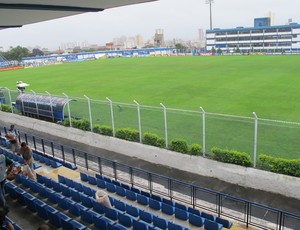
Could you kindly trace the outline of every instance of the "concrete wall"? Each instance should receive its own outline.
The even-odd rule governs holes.
[[[111,137],[104,136],[89,132],[84,131],[47,122],[21,116],[0,112],[0,120],[5,123],[14,123],[19,129],[25,128],[33,131],[37,131],[63,138],[67,138],[77,142],[119,153],[128,156],[139,158],[152,163],[164,165],[204,176],[217,178],[223,181],[242,186],[279,194],[300,200],[300,178],[293,177],[264,171],[252,168],[247,168],[231,164],[222,163],[201,157],[192,156],[178,153],[167,150],[145,145],[138,143],[130,142]]]

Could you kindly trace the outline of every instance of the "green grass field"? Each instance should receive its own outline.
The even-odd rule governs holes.
[[[300,56],[241,56],[207,57],[163,57],[106,59],[77,63],[72,63],[5,72],[0,73],[2,87],[15,88],[16,81],[20,80],[30,84],[27,91],[31,89],[38,93],[48,92],[60,96],[63,91],[70,96],[83,98],[83,94],[95,100],[103,100],[107,97],[116,102],[133,103],[134,98],[142,105],[158,106],[162,102],[166,107],[199,111],[200,105],[208,112],[253,117],[252,112],[256,112],[259,118],[300,122],[300,92],[298,88],[300,84],[300,64],[299,66]],[[207,148],[215,146],[253,152],[253,139],[254,121],[250,120],[211,116],[207,116]],[[297,125],[271,124],[267,122],[262,122],[259,127],[258,152],[263,153],[271,153],[276,156],[292,158],[298,158],[299,127]],[[201,143],[202,137],[201,114],[191,114],[185,115],[175,112],[168,113],[170,134],[169,140],[176,137],[181,137],[187,139],[189,143]],[[163,116],[161,111],[147,111],[145,108],[142,112],[142,125],[150,127],[142,132],[150,131],[158,134],[163,137]],[[136,110],[132,108],[124,108],[123,113],[127,112],[126,118],[116,112],[116,127],[122,127],[126,126],[137,129]],[[99,115],[101,118],[94,117],[94,122],[109,123],[109,116]],[[97,106],[108,112],[107,105]],[[93,109],[95,112],[96,104]]]

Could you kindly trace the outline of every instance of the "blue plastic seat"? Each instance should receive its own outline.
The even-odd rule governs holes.
[[[172,201],[165,198],[162,198],[162,202],[169,205],[174,206],[175,206],[175,202]]]
[[[81,210],[84,210],[85,211],[89,209],[80,204],[76,203],[75,204],[70,206],[69,208],[69,212],[74,215],[78,217],[80,216],[81,212]]]
[[[110,219],[115,221],[118,220],[118,216],[120,212],[121,214],[121,212],[115,209],[110,209],[105,207],[104,209],[105,211],[105,216]]]
[[[127,190],[130,190],[131,187],[129,185],[125,184],[124,185],[122,182],[121,187]]]
[[[152,223],[153,221],[153,214],[149,212],[144,210],[140,210],[139,214],[140,218],[140,220],[144,221],[148,223]]]
[[[71,188],[74,188],[74,181],[73,180],[66,177],[65,178],[65,185],[66,185]]]
[[[59,174],[58,175],[58,179],[59,183],[65,184],[65,177]]]
[[[46,165],[50,166],[51,164],[50,159],[46,157],[44,159]]]
[[[189,223],[193,225],[198,227],[202,227],[204,224],[205,219],[202,217],[198,215],[196,215],[192,213],[190,213],[189,216]]]
[[[55,160],[49,160],[50,162],[51,167],[54,168],[58,168],[62,166],[63,165]]]
[[[208,219],[205,219],[204,226],[205,230],[221,230],[223,226],[223,225],[216,222],[212,221]]]
[[[225,219],[218,217],[216,217],[216,222],[223,225],[223,227],[228,228],[226,229],[230,229],[232,227],[233,223]]]
[[[15,189],[16,197],[18,202],[22,205],[23,205],[27,204],[25,202],[24,196],[26,193],[27,192],[22,189],[18,187],[16,188]]]
[[[62,229],[65,230],[70,230],[68,229],[72,230],[71,229],[73,230],[74,229],[72,223],[69,222],[73,219],[68,216],[60,212],[61,213],[58,213],[59,218],[60,216],[61,225]]]
[[[106,187],[106,181],[105,181],[102,179],[96,178],[96,182],[98,187],[101,188],[105,189]]]
[[[127,213],[132,216],[135,217],[139,217],[140,208],[139,210],[138,208],[133,206],[129,204],[126,204],[126,213]]]
[[[104,214],[105,213],[104,206],[101,204],[97,202],[94,202],[93,205],[93,210],[98,213],[100,214]]]
[[[189,213],[186,211],[182,209],[178,208],[175,207],[175,217],[177,218],[185,221],[189,219]]]
[[[80,173],[80,177],[82,181],[88,182],[88,174],[81,172]]]
[[[116,186],[116,194],[122,197],[125,197],[126,196],[126,192],[125,189],[119,186]]]
[[[137,199],[137,194],[134,192],[130,190],[126,190],[126,198],[132,201],[136,201]]]
[[[84,194],[81,194],[81,201],[84,206],[88,208],[92,208],[93,207],[93,203],[92,202],[91,197],[88,196]]]
[[[162,202],[160,202],[151,198],[149,198],[149,207],[155,210],[161,210],[162,204]]]
[[[48,201],[52,203],[53,204],[57,204],[58,201],[57,198],[56,194],[55,196],[56,192],[52,190],[48,190],[47,192],[48,196],[47,194],[48,200]]]
[[[123,201],[115,199],[114,202],[114,207],[119,210],[125,212],[126,210],[126,205]]]
[[[131,228],[133,223],[133,220],[131,216],[125,213],[119,213],[118,218],[120,224],[128,228]]]
[[[121,186],[121,182],[113,180],[112,179],[112,183],[117,186]]]
[[[141,195],[143,195],[147,197],[151,198],[151,194],[148,192],[144,192],[146,191],[141,190]]]
[[[87,186],[83,185],[83,193],[89,196],[95,197],[95,191],[92,190],[92,188]]]
[[[158,196],[159,195],[152,194],[151,197],[152,199],[162,202],[162,197]]]
[[[25,193],[27,194],[24,194],[24,197],[25,203],[28,209],[32,211],[34,214],[37,211],[36,208],[34,201],[36,198],[30,194],[29,193]]]
[[[62,191],[61,186],[61,184],[60,183],[56,181],[52,181],[53,190],[57,192],[61,192]]]
[[[175,202],[175,207],[181,209],[185,211],[188,211],[188,207],[185,205]]]
[[[95,174],[95,177],[98,179],[104,180],[104,177],[103,176],[99,174]]]
[[[53,179],[46,177],[44,177],[44,182],[45,186],[49,187],[47,188],[52,188],[53,187],[52,183]]]
[[[114,193],[116,192],[116,185],[115,185],[112,183],[107,182],[106,185],[107,191]]]
[[[70,189],[72,200],[73,200],[77,202],[81,202],[81,196],[85,194],[82,194],[76,190],[72,188]]]
[[[147,205],[145,206],[149,205],[149,198],[143,195],[139,194],[137,194],[137,202],[142,205]]]
[[[173,215],[175,212],[175,207],[169,205],[164,203],[162,203],[162,212],[168,215]]]
[[[99,230],[107,230],[108,228],[109,223],[110,225],[114,225],[116,223],[112,220],[111,220],[108,218],[104,216],[100,217],[102,218],[95,218],[94,221],[94,226]]]
[[[214,222],[216,219],[217,218],[213,215],[205,212],[203,212],[201,213],[201,217],[202,217],[206,219],[210,220]]]
[[[168,230],[184,230],[189,228],[186,228],[178,224],[174,223],[170,221],[168,223]]]
[[[94,185],[96,185],[97,184],[96,177],[89,175],[88,176],[88,183]]]
[[[92,224],[94,223],[94,219],[96,218],[100,218],[101,216],[101,215],[91,210],[81,210],[81,220],[82,220],[87,223]]]
[[[71,192],[70,188],[66,185],[65,184],[61,184],[61,186],[62,194],[67,197],[71,197]]]
[[[68,222],[72,225],[72,229],[81,230],[85,230],[86,228],[86,226],[77,221],[73,219]]]
[[[47,209],[47,213],[49,221],[49,223],[56,227],[56,228],[60,228],[61,227],[61,223],[60,218],[57,214],[58,214],[58,210],[57,210],[54,208],[50,206],[48,206]]]
[[[76,181],[73,181],[74,189],[78,191],[79,192],[83,192],[83,185],[80,183]]]
[[[153,219],[153,225],[159,227],[161,229],[167,229],[168,227],[168,220],[162,217],[156,216],[154,214]]]
[[[112,179],[111,179],[107,177],[103,176],[103,180],[104,180],[109,183],[112,183]]]
[[[61,197],[57,197],[58,201],[58,206],[64,210],[70,210],[68,209],[76,204],[77,203],[72,200],[64,196]]]
[[[196,215],[201,216],[201,211],[190,207],[188,207],[188,212],[189,212]]]
[[[48,205],[42,201],[38,199],[35,199],[34,202],[37,212],[40,217],[45,220],[48,220],[48,216],[47,212],[48,213],[46,208]]]
[[[44,184],[44,176],[37,173],[36,175],[37,179],[37,182],[41,183],[39,184]]]
[[[128,230],[128,228],[120,224],[116,224],[112,225],[113,224],[108,224],[107,230]]]
[[[131,186],[131,191],[136,192],[134,193],[140,194],[141,193],[140,189],[132,187]]]
[[[7,182],[5,185],[5,189],[8,194],[9,194],[12,199],[16,199],[17,197],[16,198],[16,193],[15,188],[16,190],[17,186],[10,182]]]
[[[133,230],[148,230],[150,226],[151,227],[152,227],[151,225],[145,222],[141,221],[140,221],[133,219],[133,225],[132,223]]]

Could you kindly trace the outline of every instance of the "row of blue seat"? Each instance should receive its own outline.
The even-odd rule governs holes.
[[[135,188],[130,187],[126,184],[125,189],[122,183],[112,180],[109,178],[96,174],[96,177],[90,175],[82,172],[80,174],[82,180],[99,187],[105,189],[110,192],[115,193],[120,196],[125,197],[132,201],[136,201],[140,204],[147,206],[155,210],[160,211],[168,215],[173,215],[177,218],[185,221],[189,220],[190,223],[201,228],[204,224],[206,219],[216,223],[218,229],[220,224],[224,227],[229,229],[232,227],[233,223],[227,220],[210,214],[205,212],[200,211],[184,205],[161,197]]]
[[[171,229],[184,229],[186,228],[166,219],[157,216],[152,213],[138,208],[115,198],[109,196],[111,204],[114,206],[114,209],[110,209],[98,203],[94,203],[95,199],[90,197],[86,198],[86,194],[84,193],[85,189],[84,190],[85,185],[78,186],[78,182],[70,180],[69,178],[59,175],[59,181],[62,183],[69,184],[73,188],[72,186],[79,188],[79,193],[80,197],[72,195],[73,200],[81,200],[83,205],[90,208],[93,207],[98,213],[103,214],[107,217],[113,221],[118,221],[122,226],[129,227],[140,226],[136,229],[165,229],[169,227]],[[86,199],[90,200],[89,203]],[[122,205],[124,208],[120,208]]]
[[[49,220],[49,223],[57,228],[61,228],[67,230],[79,229],[82,230],[90,230],[86,226],[64,214],[53,207],[49,205],[22,189],[10,182],[6,182],[5,188],[7,192],[12,198],[17,200],[21,205],[26,205],[28,209],[32,211],[33,213],[37,213],[39,217],[45,220]],[[27,180],[28,178],[23,177]],[[32,181],[36,183],[38,182]]]
[[[50,166],[54,168],[59,168],[57,167],[63,166],[73,170],[76,170],[77,168],[78,167],[74,165],[68,162],[67,162],[57,159],[54,157],[44,154],[43,153],[36,150],[33,150],[33,157],[35,160]]]

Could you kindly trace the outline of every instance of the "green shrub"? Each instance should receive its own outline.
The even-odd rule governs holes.
[[[72,119],[71,120],[73,129],[74,128],[80,129],[80,124],[81,124],[80,120]]]
[[[1,104],[1,111],[6,112],[10,112],[11,114],[11,106],[6,104]]]
[[[161,148],[165,148],[166,144],[165,139],[163,138],[159,138],[157,141],[157,147]]]
[[[121,129],[117,129],[116,132],[115,137],[126,140],[135,142],[139,142],[139,131],[132,129],[128,128],[125,128]]]
[[[225,149],[225,150],[219,148],[213,147],[215,148],[212,148],[213,155],[213,159],[219,161],[223,162],[228,163],[249,167],[253,166],[252,159],[251,161],[250,155],[244,152],[240,152],[233,150],[229,150]]]
[[[287,159],[279,158],[275,158],[264,154],[260,154],[258,160],[258,167],[262,169],[270,171],[276,173],[288,175],[293,176],[300,177],[300,159],[291,160]]]
[[[171,141],[169,147],[170,150],[182,153],[187,153],[188,151],[188,147],[187,142],[183,139],[175,139]]]
[[[146,133],[143,134],[143,139],[142,137],[143,143],[143,144],[155,146],[157,146],[158,143],[157,142],[159,138],[158,135],[146,132]]]
[[[94,133],[96,133],[100,134],[101,132],[101,126],[99,124],[95,124],[97,125],[94,125],[93,130]]]
[[[79,120],[79,129],[86,131],[90,131],[90,121],[89,121],[85,119],[81,120]]]
[[[199,144],[192,144],[190,148],[189,153],[192,155],[202,155],[202,146]]]
[[[112,127],[108,126],[101,126],[100,129],[100,134],[108,136],[113,136],[113,132]]]

